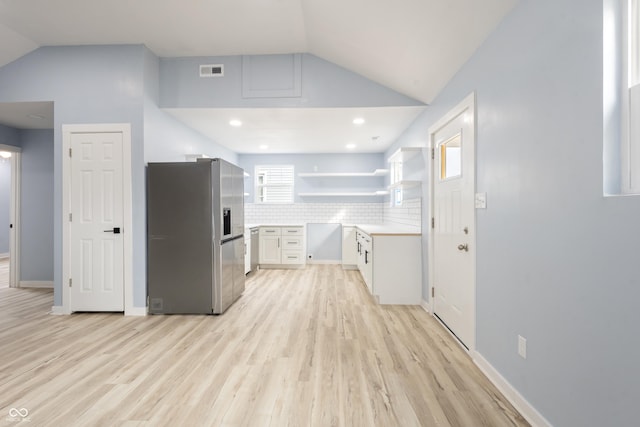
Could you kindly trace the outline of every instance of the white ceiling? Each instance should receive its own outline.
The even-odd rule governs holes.
[[[216,109],[164,109],[189,126],[219,143],[238,153],[338,153],[345,152],[368,153],[385,151],[401,133],[405,130],[426,107],[382,107],[378,108],[280,108],[276,109],[260,108]],[[228,123],[232,120],[241,120],[242,126],[234,127]],[[359,125],[353,123],[354,118],[363,118],[365,122]],[[346,148],[347,144],[355,144],[355,148]],[[267,149],[260,148],[267,144]]]
[[[19,129],[49,129],[53,128],[54,121],[53,112],[53,102],[19,102],[17,103],[0,103],[0,123],[9,126]]]
[[[122,44],[144,44],[160,57],[206,56],[308,52],[352,71],[428,105],[518,0],[262,0],[55,0],[0,0],[0,67],[41,46],[54,45]],[[314,123],[305,117],[304,123]]]

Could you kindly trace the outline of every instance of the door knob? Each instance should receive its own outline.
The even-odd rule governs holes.
[[[458,250],[468,252],[468,244],[461,244],[457,246]]]
[[[105,230],[103,231],[106,233],[110,233],[119,234],[121,233],[120,228],[121,227],[114,227],[113,229]]]

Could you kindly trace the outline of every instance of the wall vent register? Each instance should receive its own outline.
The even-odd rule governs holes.
[[[220,77],[224,76],[224,64],[206,64],[204,65],[200,65],[200,77]]]

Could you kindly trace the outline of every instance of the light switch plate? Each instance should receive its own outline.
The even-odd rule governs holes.
[[[475,208],[478,209],[486,209],[486,193],[476,193],[475,196]]]
[[[527,345],[527,340],[523,337],[519,335],[518,336],[518,354],[524,359],[526,359],[526,355],[527,351],[526,347]]]

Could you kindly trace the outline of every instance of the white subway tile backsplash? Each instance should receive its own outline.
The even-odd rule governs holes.
[[[416,198],[414,199],[410,199],[404,200],[402,206],[395,207],[385,204],[384,209],[384,222],[388,223],[421,228],[422,204],[422,198]]]
[[[383,222],[383,203],[299,203],[282,205],[246,203],[245,208],[245,223],[265,223],[269,222],[276,223],[294,222],[313,223],[369,223],[378,224]]]
[[[283,204],[265,204],[245,203],[245,222],[249,224],[274,223],[329,223],[376,224],[387,223],[421,228],[422,203],[420,198],[404,200],[402,206],[392,207],[385,203],[305,203]]]

